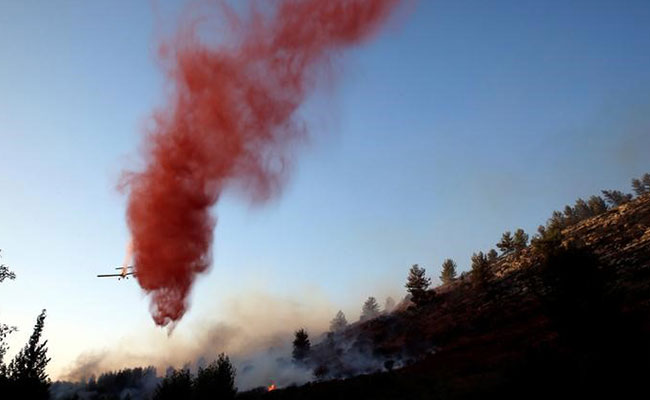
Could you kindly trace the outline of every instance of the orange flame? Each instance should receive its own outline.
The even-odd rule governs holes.
[[[276,389],[276,385],[273,383],[272,383],[268,386],[267,391],[269,391],[269,392],[274,390]]]

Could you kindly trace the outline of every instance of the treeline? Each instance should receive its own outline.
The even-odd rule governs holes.
[[[59,400],[74,400],[78,399],[95,400],[107,400],[128,398],[133,400],[142,399],[149,399],[158,384],[162,379],[157,376],[155,367],[150,366],[143,368],[129,368],[111,372],[102,373],[96,378],[93,376],[88,379],[77,383],[67,382],[55,382],[51,385],[50,392],[52,398]]]
[[[633,200],[635,196],[618,190],[602,190],[602,196],[593,195],[586,200],[578,198],[573,205],[567,205],[563,212],[554,211],[544,226],[540,225],[536,234],[531,236],[522,229],[504,232],[494,248],[486,252],[480,251],[472,254],[470,271],[458,275],[458,267],[455,261],[449,258],[443,261],[439,278],[443,285],[451,284],[460,278],[469,288],[489,294],[490,288],[489,282],[493,277],[495,264],[503,257],[519,254],[531,245],[541,255],[545,257],[553,255],[561,242],[561,230],[581,221],[601,214]],[[324,341],[319,344],[319,353],[314,355],[307,331],[301,328],[295,331],[293,343],[293,359],[296,364],[312,369],[314,377],[319,380],[336,377],[347,377],[380,369],[391,370],[396,364],[391,358],[380,362],[374,359],[364,358],[362,352],[369,351],[367,344],[357,338],[351,340],[340,334],[349,326],[343,311],[339,311],[330,323],[330,330],[326,333]],[[431,279],[426,276],[426,269],[416,264],[409,269],[405,286],[408,293],[398,308],[417,312],[420,308],[434,304],[437,300],[436,289],[431,288]],[[396,307],[393,299],[387,299],[387,304],[382,312],[375,297],[369,297],[362,306],[360,322],[367,322],[387,314]],[[640,178],[632,180],[632,187],[636,197],[650,193],[650,174],[645,174]]]
[[[496,247],[500,250],[491,249],[486,253],[480,251],[472,255],[470,272],[461,274],[460,278],[470,278],[474,286],[483,286],[491,276],[492,271],[490,267],[502,256],[519,253],[530,245],[543,253],[549,252],[549,246],[555,246],[561,238],[561,231],[566,228],[586,219],[597,216],[608,211],[631,201],[636,197],[650,193],[650,173],[646,173],[642,177],[632,179],[632,187],[634,194],[622,192],[618,190],[601,190],[602,196],[596,195],[591,196],[586,200],[578,198],[573,205],[566,205],[562,211],[554,211],[545,224],[539,226],[536,234],[531,237],[522,229],[517,229],[513,234],[509,231],[504,232]],[[457,265],[452,259],[446,259],[442,265],[440,279],[443,285],[451,283],[457,279]],[[417,272],[412,269],[408,280],[415,279],[411,277],[414,273],[423,274],[422,270]],[[429,294],[428,298],[433,298],[435,294]],[[419,301],[413,301],[417,305]]]
[[[50,381],[45,369],[50,360],[47,356],[47,341],[41,341],[46,314],[46,310],[42,310],[38,317],[32,334],[27,343],[16,355],[9,364],[5,363],[4,358],[8,349],[6,342],[7,336],[16,331],[16,327],[0,323],[0,393],[3,399],[23,398],[28,399],[49,399],[49,393]],[[7,279],[12,280],[17,276],[3,263],[0,267],[0,283]]]
[[[555,234],[555,231],[560,230],[579,222],[585,219],[593,217],[631,201],[635,197],[630,193],[626,193],[616,190],[601,190],[603,197],[595,195],[590,197],[586,200],[578,198],[573,206],[567,205],[563,211],[554,211],[545,226],[538,227],[538,238],[543,239]],[[640,178],[632,179],[632,188],[637,197],[650,193],[650,173],[646,173]]]
[[[153,396],[153,400],[200,399],[222,399],[226,400],[234,398],[237,392],[235,385],[235,379],[236,371],[227,355],[220,353],[218,358],[206,367],[201,367],[194,377],[187,368],[177,369],[172,369],[168,371],[167,375],[158,386]]]
[[[92,377],[82,382],[77,383],[65,382],[57,382],[52,385],[51,390],[52,398],[59,400],[72,400],[83,399],[87,400],[150,399],[156,400],[177,399],[233,399],[237,392],[234,381],[236,372],[228,356],[222,353],[218,355],[217,359],[206,367],[199,368],[196,374],[192,374],[188,368],[175,369],[170,367],[163,378],[158,377],[154,367],[124,369],[119,371],[103,373],[96,378]]]

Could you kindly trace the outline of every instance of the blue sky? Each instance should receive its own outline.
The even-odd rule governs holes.
[[[300,112],[312,131],[311,141],[296,149],[295,170],[281,197],[260,208],[253,208],[230,192],[214,210],[218,217],[213,270],[201,277],[194,291],[188,321],[219,317],[221,303],[252,290],[306,302],[305,293],[314,293],[355,320],[366,296],[402,295],[408,266],[420,262],[436,280],[444,258],[451,257],[465,270],[472,252],[491,248],[504,230],[521,227],[531,232],[557,208],[606,188],[629,189],[630,179],[650,170],[650,95],[650,4],[645,1],[420,1],[393,21],[375,40],[336,59],[337,86],[319,91]],[[0,1],[0,244],[3,260],[17,272],[18,280],[0,285],[0,320],[22,329],[12,337],[13,350],[24,343],[41,308],[48,308],[47,331],[54,375],[84,350],[109,346],[112,339],[155,330],[148,312],[148,302],[134,282],[116,282],[94,278],[122,261],[128,236],[124,217],[125,197],[116,190],[120,170],[137,162],[141,133],[152,110],[163,103],[164,83],[155,56],[158,30],[173,31],[181,3],[152,6],[151,2]]]

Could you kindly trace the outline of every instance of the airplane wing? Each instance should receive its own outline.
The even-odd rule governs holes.
[[[114,268],[117,270],[120,270],[124,268],[121,266],[119,266]],[[129,269],[133,269],[133,267],[134,266],[130,265],[125,268]]]
[[[97,277],[123,277],[123,275],[121,274],[99,274],[101,275],[97,275]],[[135,273],[133,272],[129,272],[124,275],[124,276],[128,276],[132,275],[135,276]]]

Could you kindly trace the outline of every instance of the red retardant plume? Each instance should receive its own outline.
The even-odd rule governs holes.
[[[152,296],[151,311],[156,324],[163,326],[181,319],[188,306],[188,296],[196,276],[207,270],[211,263],[211,247],[216,220],[211,214],[211,209],[229,185],[240,188],[252,202],[264,202],[276,193],[284,180],[291,144],[305,132],[294,114],[314,86],[314,78],[334,53],[370,37],[395,8],[399,0],[287,0],[271,2],[273,10],[253,11],[245,21],[240,20],[235,12],[222,5],[230,37],[226,43],[211,46],[200,40],[194,23],[179,33],[161,52],[171,90],[165,106],[154,114],[154,126],[147,134],[144,145],[144,170],[126,174],[126,186],[129,192],[127,218],[132,237],[134,261],[140,286]]]

